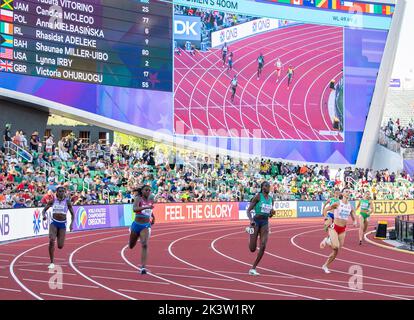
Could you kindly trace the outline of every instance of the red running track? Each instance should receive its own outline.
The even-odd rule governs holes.
[[[301,219],[272,221],[270,237],[266,253],[258,269],[262,276],[256,277],[249,276],[247,272],[256,256],[248,250],[248,236],[244,230],[246,223],[241,221],[155,225],[150,243],[148,275],[138,275],[137,268],[140,252],[139,248],[132,250],[125,248],[129,236],[126,228],[99,230],[68,234],[64,249],[57,251],[56,264],[63,269],[63,283],[61,289],[49,289],[49,282],[47,250],[47,236],[0,245],[0,299],[155,299],[159,300],[176,299],[270,299],[274,300],[295,299],[383,299],[402,300],[414,298],[414,255],[388,250],[366,243],[361,246],[357,245],[357,229],[349,226],[345,247],[331,267],[332,274],[323,273],[321,266],[329,253],[329,249],[319,250],[319,242],[325,235],[321,227],[321,219]],[[350,267],[356,265],[362,267],[362,290],[349,288]]]
[[[212,49],[208,52],[198,52],[194,57],[183,51],[181,56],[176,55],[174,61],[174,82],[175,86],[174,115],[175,130],[177,134],[190,134],[214,136],[251,137],[261,138],[324,141],[344,141],[341,134],[332,134],[333,128],[327,105],[330,92],[329,83],[333,78],[337,81],[342,77],[343,59],[343,29],[336,27],[310,25],[304,24],[267,32],[232,43],[229,47],[234,54],[234,70],[227,73],[227,66],[223,66],[220,49]],[[264,55],[265,63],[261,77],[257,81],[257,58],[260,52]],[[238,85],[234,102],[230,101],[231,94],[230,83],[235,73],[238,77]],[[283,64],[280,82],[276,82],[277,78],[274,63],[279,56]],[[295,74],[289,89],[287,89],[287,69],[290,64],[295,68]]]

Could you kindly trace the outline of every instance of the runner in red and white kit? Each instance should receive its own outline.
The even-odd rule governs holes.
[[[342,191],[342,195],[339,201],[327,207],[326,210],[334,212],[334,221],[329,229],[329,239],[327,244],[330,245],[333,251],[325,263],[322,267],[325,273],[330,273],[328,267],[335,259],[338,254],[339,249],[343,247],[346,233],[346,226],[350,215],[351,216],[355,226],[357,226],[357,222],[355,214],[355,210],[349,201],[350,190],[345,187]]]
[[[281,61],[278,57],[275,63],[277,78],[276,82],[278,82],[280,77],[282,68],[283,66]]]

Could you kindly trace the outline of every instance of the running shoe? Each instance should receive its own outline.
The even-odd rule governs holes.
[[[54,269],[55,267],[54,263],[50,263],[52,264],[49,264],[48,269]]]
[[[326,265],[323,265],[322,268],[324,272],[328,274],[331,273],[331,272]]]
[[[257,276],[261,275],[255,270],[257,269],[250,269],[249,271],[249,275]]]
[[[140,270],[140,274],[143,275],[147,274],[147,272],[146,268],[142,267]]]

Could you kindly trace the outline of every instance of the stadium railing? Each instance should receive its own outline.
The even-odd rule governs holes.
[[[395,218],[395,229],[397,241],[399,241],[409,245],[411,250],[413,249],[414,241],[414,222],[413,215],[400,215]]]
[[[33,155],[29,152],[12,142],[10,141],[6,141],[4,144],[4,146],[6,154],[12,153],[12,152],[16,154],[16,156],[25,160],[29,162],[32,162],[33,160]]]
[[[379,134],[379,138],[378,143],[383,146],[392,151],[398,153],[400,153],[401,149],[401,144],[391,138],[386,135],[384,131],[380,130]]]

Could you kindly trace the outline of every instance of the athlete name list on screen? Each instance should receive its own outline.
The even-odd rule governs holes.
[[[2,62],[8,63],[9,69],[1,70],[22,74],[98,84],[170,91],[172,87],[172,65],[171,4],[153,0],[141,2],[134,0],[88,0],[83,2],[66,0],[32,0],[28,1],[14,1],[12,10],[7,11],[12,15],[12,21],[2,29],[7,31],[1,35],[1,41],[4,52],[10,52],[9,56],[2,55],[3,59],[11,59]]]

